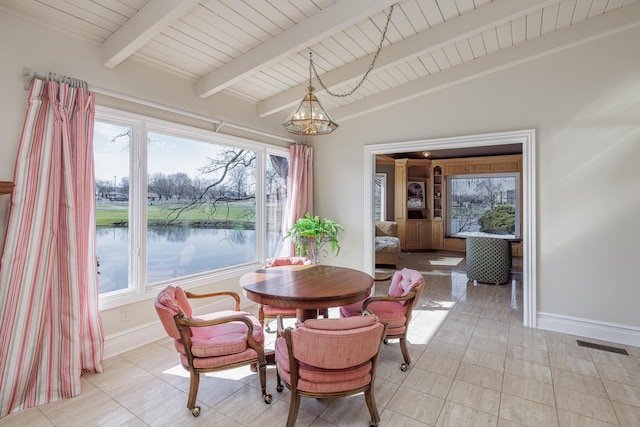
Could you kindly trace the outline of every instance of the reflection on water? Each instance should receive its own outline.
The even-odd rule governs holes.
[[[159,228],[147,229],[147,242],[170,242],[179,243],[187,241],[191,234],[191,228],[185,227],[163,227]]]
[[[256,260],[255,230],[240,230],[176,227],[163,227],[147,229],[147,284],[213,270]],[[99,289],[101,293],[128,288],[129,260],[128,228],[97,228],[97,250],[100,263]]]

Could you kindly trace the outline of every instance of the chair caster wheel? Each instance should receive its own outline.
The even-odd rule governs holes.
[[[284,387],[282,384],[280,384],[276,386],[276,391],[280,393],[283,391]]]
[[[268,324],[264,329],[266,333],[270,333],[272,332]]]
[[[271,404],[272,402],[272,396],[271,394],[267,394],[262,398],[264,398],[264,402],[267,404]]]
[[[388,339],[384,339],[383,341],[386,346],[388,343]]]
[[[198,417],[200,415],[201,409],[198,405],[191,410],[192,414],[194,417]]]
[[[404,363],[402,363],[400,368],[402,372],[406,372],[408,368],[408,365]]]

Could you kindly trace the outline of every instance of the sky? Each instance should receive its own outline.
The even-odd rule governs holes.
[[[150,141],[148,147],[148,174],[152,175],[159,172],[169,175],[179,172],[183,172],[194,178],[198,173],[197,169],[204,165],[207,157],[216,157],[218,145],[149,132]],[[96,180],[106,180],[112,182],[115,176],[118,184],[122,177],[129,176],[129,136],[124,136],[112,141],[115,136],[127,133],[127,127],[100,122],[96,122],[94,129],[94,148],[95,174]]]

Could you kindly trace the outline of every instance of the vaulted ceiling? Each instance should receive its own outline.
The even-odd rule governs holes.
[[[113,69],[124,61],[140,61],[162,70],[193,81],[194,96],[205,97],[224,91],[255,105],[257,115],[263,117],[278,113],[286,116],[305,94],[309,76],[309,54],[310,50],[322,81],[332,92],[345,93],[356,85],[372,61],[393,0],[0,0],[0,7],[100,46],[102,66]],[[582,43],[640,24],[640,0],[401,0],[395,6],[383,48],[369,77],[353,96],[329,97],[315,80],[316,93],[323,105],[337,121],[344,120]]]

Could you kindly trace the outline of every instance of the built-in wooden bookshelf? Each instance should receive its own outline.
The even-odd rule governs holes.
[[[398,224],[398,236],[400,240],[402,250],[422,250],[431,248],[429,212],[430,198],[430,181],[429,177],[431,161],[426,159],[395,159],[395,190],[394,219]]]

